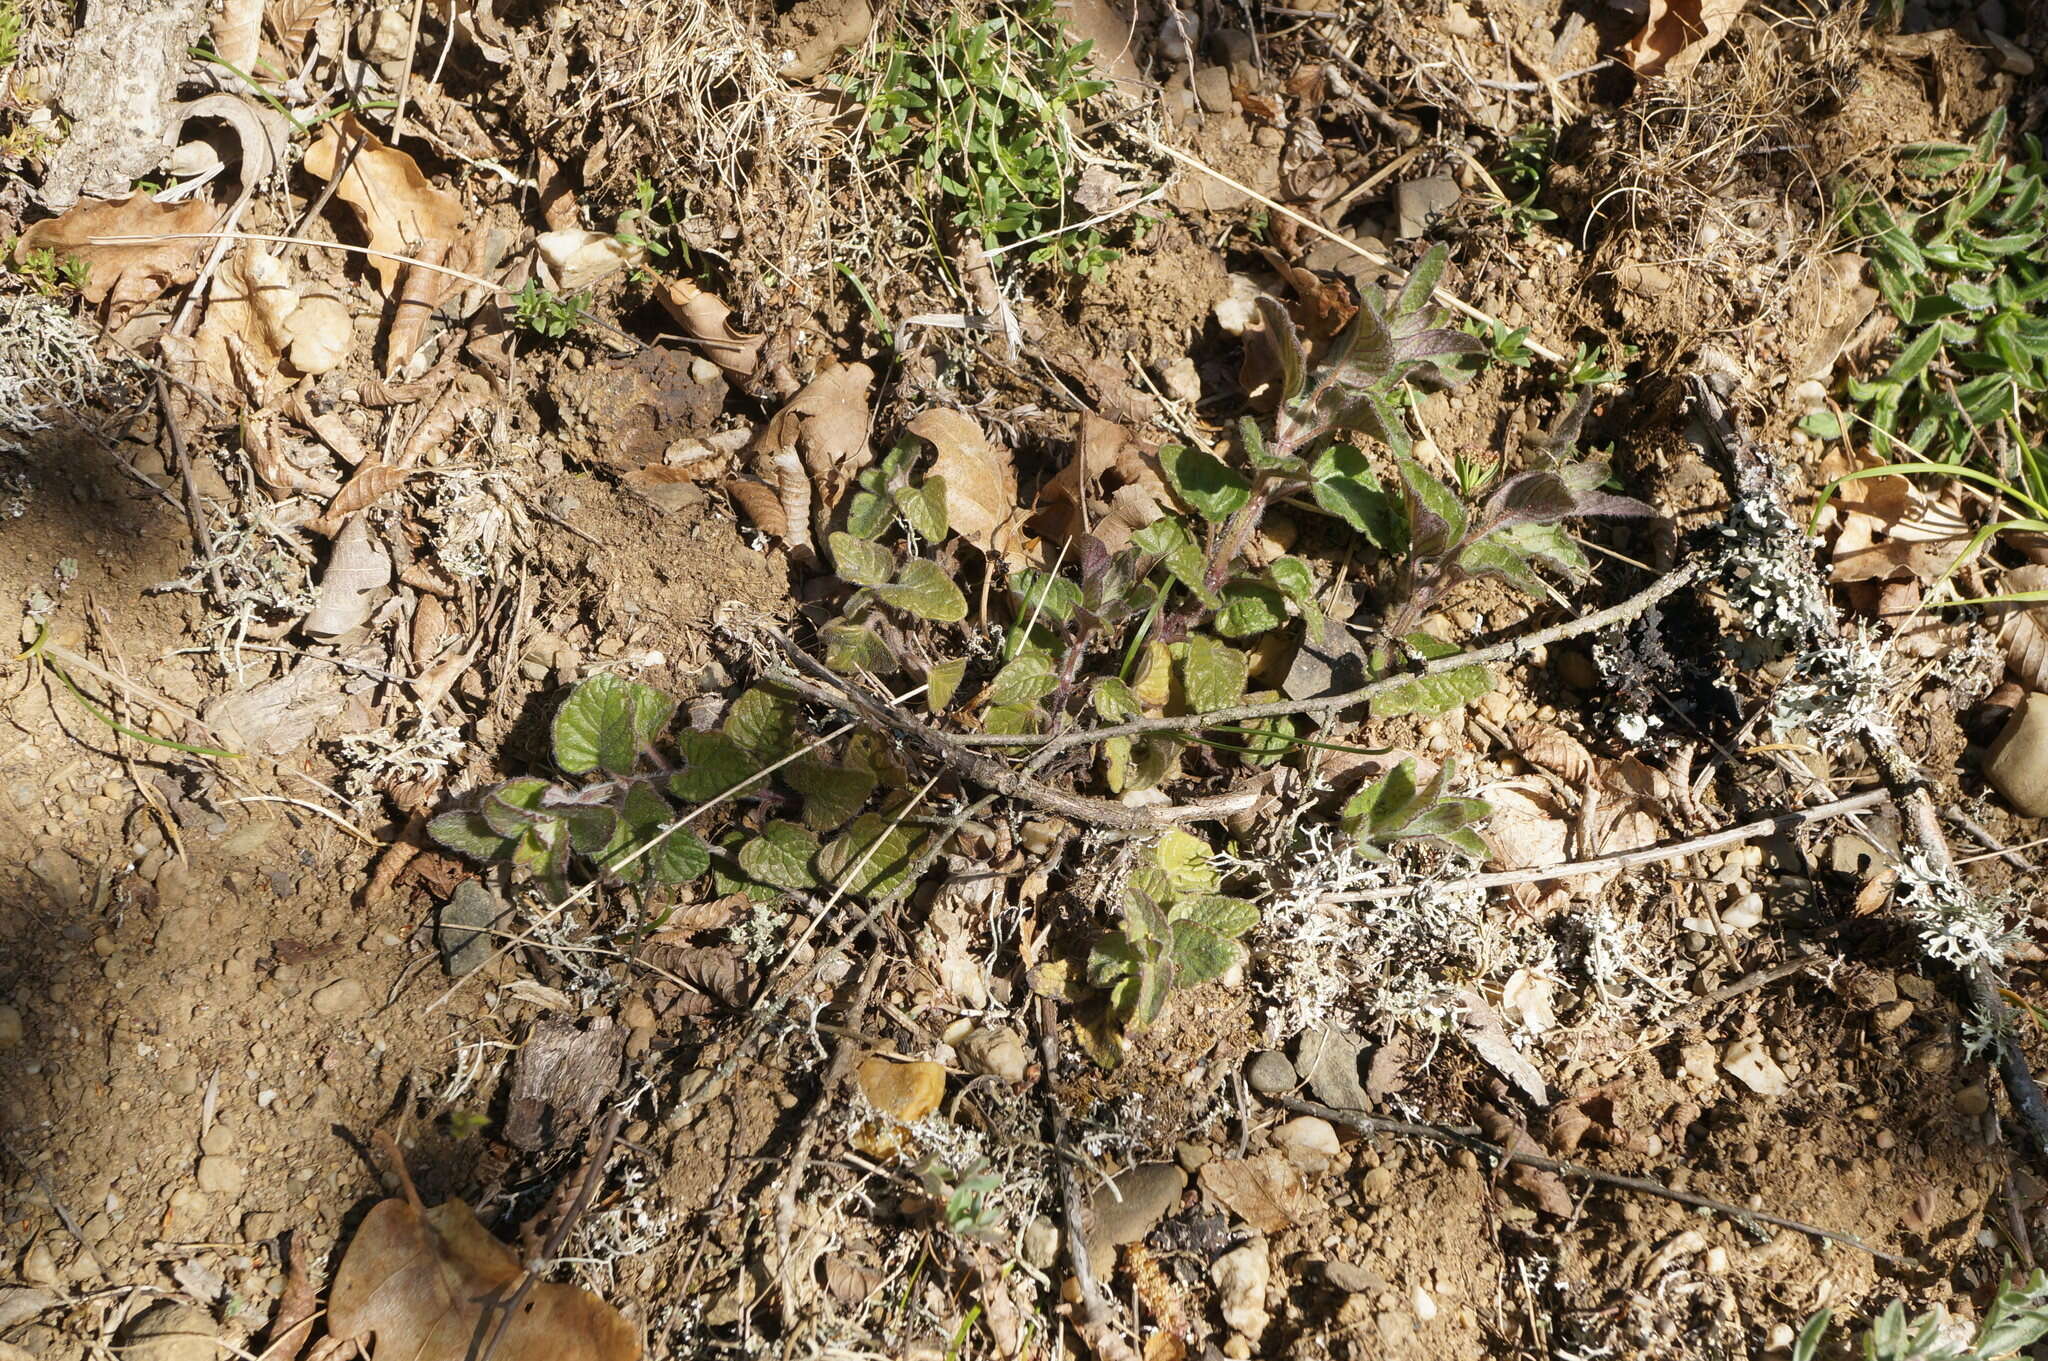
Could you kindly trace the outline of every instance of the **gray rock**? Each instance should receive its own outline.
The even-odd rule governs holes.
[[[2025,696],[1990,749],[1984,767],[1985,778],[2019,812],[2028,817],[2048,817],[2048,695],[2032,691]]]
[[[1297,1057],[1300,1073],[1319,1101],[1329,1106],[1348,1109],[1369,1109],[1371,1104],[1360,1078],[1360,1058],[1365,1046],[1361,1038],[1345,1029],[1317,1028],[1304,1033],[1298,1044]]]
[[[86,901],[83,877],[78,862],[65,852],[54,848],[45,848],[29,861],[28,868],[33,876],[41,882],[59,907],[69,910],[79,908]]]
[[[495,946],[495,939],[487,932],[502,923],[510,914],[510,909],[499,901],[481,881],[471,878],[459,885],[451,899],[441,907],[436,933],[436,943],[441,952],[446,970],[452,977],[461,977],[473,971],[488,960]]]
[[[1356,1265],[1340,1261],[1327,1261],[1322,1264],[1322,1277],[1330,1287],[1348,1294],[1362,1294],[1388,1289],[1387,1282],[1375,1273]]]
[[[1106,1276],[1114,1247],[1143,1240],[1179,1200],[1188,1183],[1188,1174],[1174,1163],[1143,1163],[1124,1172],[1091,1194],[1084,1222],[1083,1239],[1090,1261],[1091,1272]]]
[[[59,1297],[48,1291],[28,1286],[0,1286],[0,1334],[47,1311],[59,1303]]]
[[[1233,74],[1248,82],[1256,79],[1257,70],[1254,60],[1254,43],[1250,33],[1240,29],[1219,29],[1210,39],[1212,52],[1216,59]]]
[[[1026,1263],[1041,1271],[1050,1269],[1057,1259],[1061,1243],[1061,1234],[1057,1225],[1048,1216],[1038,1215],[1026,1227],[1020,1240],[1020,1254]]]
[[[1397,236],[1404,240],[1424,235],[1434,219],[1447,211],[1457,203],[1460,193],[1457,183],[1448,176],[1433,176],[1401,183],[1396,192]]]
[[[1255,1054],[1247,1067],[1246,1077],[1251,1088],[1260,1095],[1272,1096],[1293,1092],[1298,1080],[1294,1067],[1282,1052],[1267,1050]]]
[[[1021,1036],[1014,1031],[1000,1027],[982,1027],[971,1032],[961,1040],[957,1048],[963,1061],[972,1071],[995,1076],[1012,1085],[1022,1082],[1028,1065],[1028,1052]]]
[[[126,1329],[123,1361],[214,1361],[220,1353],[212,1320],[204,1310],[170,1301],[163,1301],[147,1309]]]
[[[1194,75],[1194,89],[1197,100],[1205,111],[1214,114],[1230,113],[1234,108],[1230,74],[1223,66],[1206,66],[1197,69]]]

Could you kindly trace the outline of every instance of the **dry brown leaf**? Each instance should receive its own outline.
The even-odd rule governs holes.
[[[386,494],[401,487],[410,475],[409,470],[378,461],[364,464],[356,469],[319,518],[307,525],[312,531],[327,537],[334,537],[355,513],[369,506]]]
[[[406,271],[386,338],[384,370],[385,377],[397,377],[408,364],[424,339],[427,323],[432,314],[458,290],[461,281],[452,274],[436,269],[413,267]],[[422,266],[443,266],[464,271],[472,263],[466,234],[453,239],[422,242],[414,255]]]
[[[321,19],[334,10],[334,0],[272,0],[264,17],[273,38],[290,63],[296,65],[303,55],[307,39]]]
[[[369,618],[377,593],[390,584],[393,569],[386,549],[372,537],[366,520],[356,516],[343,525],[335,538],[329,560],[320,581],[318,603],[300,624],[308,635],[321,638],[341,636],[358,627]]]
[[[289,415],[313,433],[335,454],[352,467],[362,465],[370,454],[354,431],[337,411],[318,412],[312,409],[306,401],[302,390],[296,388],[288,397],[286,409]]]
[[[460,200],[429,182],[410,155],[384,145],[349,113],[324,125],[304,155],[304,167],[322,180],[331,180],[348,146],[360,138],[362,142],[343,174],[335,193],[354,210],[369,239],[370,248],[383,254],[369,257],[385,294],[394,294],[404,263],[386,256],[416,256],[426,243],[451,241],[466,219]]]
[[[664,511],[677,511],[697,503],[704,495],[695,484],[715,475],[716,469],[708,466],[690,465],[676,467],[663,464],[650,464],[626,472],[621,479],[623,485]]]
[[[725,302],[686,279],[663,279],[657,287],[656,298],[683,330],[684,337],[736,381],[747,381],[757,367],[764,336],[735,330],[730,324],[731,309]],[[862,386],[862,411],[865,418],[865,382]],[[790,405],[804,398],[800,392]],[[865,365],[847,366],[865,370]]]
[[[774,538],[786,540],[790,537],[790,524],[783,508],[782,500],[775,488],[762,480],[751,476],[738,476],[725,481],[724,489],[745,517],[756,529]]]
[[[1260,1233],[1274,1234],[1321,1216],[1326,1210],[1318,1197],[1308,1189],[1302,1172],[1277,1151],[1246,1159],[1213,1159],[1203,1164],[1198,1175],[1203,1190]]]
[[[1151,450],[1136,432],[1088,412],[1082,412],[1074,457],[1042,490],[1028,528],[1052,544],[1069,542],[1083,533],[1091,533],[1112,553],[1127,545],[1132,532],[1171,512],[1173,502]]]
[[[1594,777],[1596,766],[1594,758],[1581,742],[1556,725],[1533,720],[1516,723],[1510,732],[1517,754],[1532,765],[1553,773],[1573,785],[1583,785]]]
[[[1511,1181],[1534,1197],[1544,1212],[1562,1219],[1571,1219],[1577,1206],[1559,1174],[1525,1163],[1510,1163],[1509,1177]],[[1524,1128],[1508,1114],[1492,1106],[1481,1104],[1476,1113],[1477,1121],[1486,1138],[1514,1153],[1541,1155],[1542,1149]]]
[[[1712,48],[1721,41],[1750,0],[1649,0],[1648,16],[1643,28],[1622,46],[1623,56],[1635,73],[1642,76],[1662,75],[1675,79],[1684,78]]]
[[[929,473],[944,479],[947,516],[951,528],[984,551],[1000,557],[1014,566],[1025,562],[1015,467],[1008,451],[989,442],[973,417],[956,410],[936,407],[917,416],[906,427],[907,431],[932,445],[935,454]]]
[[[226,65],[246,72],[255,70],[261,34],[264,0],[224,0],[220,11],[211,19],[211,37],[214,51]]]
[[[234,750],[282,757],[300,748],[328,720],[341,713],[348,703],[340,688],[341,671],[326,662],[307,659],[290,672],[246,689],[220,696],[206,705],[201,714],[204,724]]]
[[[579,228],[569,228],[542,233],[535,238],[536,251],[552,277],[554,286],[559,292],[582,293],[620,271],[646,263],[645,247],[625,241],[616,235]]]
[[[226,258],[208,286],[205,318],[195,335],[196,352],[216,396],[223,398],[238,390],[257,410],[269,406],[276,392],[278,367],[293,338],[288,324],[299,303],[284,262],[245,242]]]
[[[1989,607],[1997,613],[1997,637],[2006,654],[2006,676],[2031,691],[2048,691],[2048,602],[2037,601]],[[2005,573],[1999,584],[1999,594],[2009,594],[2048,589],[2048,566],[2028,564]]]
[[[286,1272],[284,1288],[267,1330],[267,1345],[256,1361],[290,1361],[299,1355],[312,1324],[319,1312],[318,1291],[306,1269],[301,1231],[291,1231],[281,1236]]]
[[[1549,1104],[1549,1094],[1544,1079],[1533,1063],[1518,1050],[1506,1032],[1500,1016],[1480,993],[1467,987],[1455,995],[1464,1010],[1460,1025],[1462,1035],[1479,1056],[1539,1106]]]
[[[352,1340],[379,1358],[402,1357],[409,1361],[461,1361],[469,1355],[488,1301],[509,1300],[525,1273],[516,1253],[485,1230],[465,1203],[451,1200],[429,1210],[395,1197],[373,1207],[358,1229],[334,1278],[327,1323],[331,1335]],[[531,1289],[492,1352],[495,1361],[635,1361],[641,1350],[631,1325],[609,1305],[578,1286],[542,1282]],[[495,1330],[501,1315],[494,1313],[490,1325]]]
[[[870,463],[868,394],[875,375],[866,364],[835,364],[823,370],[792,397],[758,433],[750,446],[755,456],[755,472],[780,490],[786,525],[785,539],[807,543],[814,527],[820,538],[835,521],[842,499],[852,487],[857,474]],[[810,524],[804,525],[798,502],[802,490],[810,494]],[[797,472],[808,475],[808,487],[799,489]]]
[[[145,194],[136,194],[120,201],[82,200],[60,216],[31,225],[16,243],[12,259],[20,265],[32,250],[52,250],[59,262],[74,258],[84,260],[89,270],[80,292],[90,304],[106,306],[110,322],[117,324],[135,309],[155,299],[169,287],[190,282],[197,277],[199,260],[211,243],[202,239],[176,239],[125,244],[91,244],[96,237],[186,235],[212,231],[216,210],[205,198],[171,205],[157,203]]]

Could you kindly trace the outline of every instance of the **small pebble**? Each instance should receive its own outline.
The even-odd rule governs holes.
[[[240,1165],[230,1158],[214,1155],[205,1155],[199,1161],[196,1180],[200,1190],[210,1193],[229,1195],[239,1194],[244,1184],[244,1172]]]
[[[1189,1173],[1195,1173],[1212,1158],[1213,1150],[1208,1144],[1189,1141],[1183,1141],[1176,1144],[1176,1162]]]
[[[1283,1053],[1267,1049],[1254,1055],[1247,1069],[1247,1081],[1254,1091],[1262,1095],[1272,1096],[1291,1092],[1297,1084],[1298,1078],[1293,1066]]]
[[[1989,1097],[1985,1087],[1979,1084],[1972,1084],[1961,1089],[1955,1096],[1955,1104],[1958,1111],[1968,1117],[1982,1116],[1989,1107]]]
[[[344,978],[325,985],[313,993],[311,1000],[313,1009],[318,1015],[333,1019],[343,1019],[361,1016],[369,1010],[369,998],[362,984],[354,978]]]
[[[1273,1144],[1284,1153],[1288,1160],[1304,1171],[1313,1174],[1326,1171],[1333,1162],[1341,1158],[1341,1149],[1335,1129],[1328,1121],[1316,1116],[1300,1116],[1279,1126],[1272,1134]]]
[[[1901,999],[1875,1008],[1873,1012],[1873,1021],[1878,1030],[1885,1032],[1895,1031],[1905,1024],[1914,1014],[1915,1006],[1911,1001]]]

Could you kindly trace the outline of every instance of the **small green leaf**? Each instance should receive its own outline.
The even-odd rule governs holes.
[[[630,775],[674,714],[675,702],[649,686],[609,673],[602,673],[578,684],[557,712],[552,724],[552,747],[556,765],[568,774],[583,774],[598,769],[615,776]]]
[[[701,876],[710,867],[711,855],[709,846],[689,828],[678,828],[664,835],[645,859],[652,861],[652,873],[657,882],[668,884],[687,883]]]
[[[964,657],[935,663],[926,672],[926,704],[929,712],[940,713],[949,706],[965,674],[967,662]]]
[[[1835,440],[1843,437],[1843,428],[1840,419],[1832,410],[1817,408],[1806,413],[1799,422],[1798,428],[1814,438],[1825,440]]]
[[[1103,720],[1114,723],[1137,716],[1141,712],[1137,698],[1129,685],[1118,677],[1099,677],[1092,685],[1091,700],[1096,713]]]
[[[842,579],[857,585],[872,586],[886,583],[894,569],[895,559],[890,549],[867,538],[844,532],[833,532],[828,541],[836,572]]]
[[[1176,902],[1169,914],[1172,919],[1193,921],[1226,938],[1241,937],[1258,925],[1260,914],[1256,906],[1240,899],[1212,894],[1202,894]]]
[[[1218,599],[1208,588],[1205,580],[1206,562],[1202,551],[1185,525],[1173,517],[1163,517],[1131,533],[1131,541],[1143,553],[1156,557],[1172,576],[1206,604],[1214,606]]]
[[[875,630],[866,623],[842,618],[828,621],[818,629],[825,665],[840,675],[857,675],[870,672],[883,673],[893,669],[893,657],[887,644]]]
[[[682,767],[669,779],[669,791],[678,798],[693,803],[701,803],[733,791],[746,792],[758,789],[766,784],[766,778],[758,776],[765,763],[744,750],[725,733],[686,731],[678,734],[677,745]]]
[[[1309,638],[1320,638],[1323,634],[1323,612],[1317,597],[1313,575],[1306,563],[1292,556],[1283,556],[1266,565],[1265,574],[1272,583],[1295,607],[1307,624]]]
[[[1181,663],[1182,689],[1189,707],[1194,713],[1204,713],[1236,704],[1244,693],[1248,670],[1248,660],[1245,654],[1205,634],[1196,633],[1188,639]]]
[[[764,686],[754,686],[743,692],[733,703],[722,724],[723,732],[740,748],[763,762],[771,762],[789,754],[795,745],[798,717],[796,700],[787,693]]]
[[[785,768],[788,785],[804,797],[802,817],[805,824],[819,831],[828,831],[844,824],[857,814],[876,787],[877,781],[871,770],[838,766],[821,760],[804,757]]]
[[[1163,876],[1163,889],[1151,896],[1169,902],[1183,896],[1213,893],[1220,883],[1220,873],[1210,861],[1214,853],[1208,842],[1182,828],[1168,830],[1150,850],[1150,866]]]
[[[890,823],[877,813],[866,813],[817,853],[817,866],[823,878],[854,897],[885,898],[903,884],[916,857],[917,844],[921,838],[910,829]]]
[[[1243,947],[1197,921],[1184,919],[1173,922],[1172,956],[1179,985],[1194,986],[1220,978],[1243,959]]]
[[[1035,614],[1064,622],[1071,621],[1075,610],[1084,602],[1083,589],[1079,584],[1065,578],[1029,570],[1021,570],[1013,573],[1010,584],[1014,615],[1020,622],[1030,620]]]
[[[516,837],[542,818],[541,808],[545,797],[552,787],[546,781],[532,777],[522,777],[504,782],[486,791],[479,804],[479,811],[490,828],[502,836]]]
[[[1168,445],[1161,449],[1158,456],[1165,478],[1177,497],[1186,505],[1211,523],[1220,523],[1245,506],[1250,498],[1251,484],[1241,475],[1208,453],[1178,445]]]
[[[429,822],[427,829],[432,838],[449,849],[482,861],[491,862],[509,859],[516,844],[517,837],[499,833],[485,820],[481,813],[471,810],[458,810],[438,815]]]
[[[1366,839],[1376,840],[1402,825],[1413,813],[1417,798],[1415,779],[1416,767],[1413,759],[1407,759],[1353,795],[1340,812],[1340,827],[1347,833]]]
[[[1521,554],[1494,535],[1465,547],[1458,557],[1458,565],[1466,574],[1476,577],[1490,575],[1500,577],[1528,594],[1543,595],[1544,583]]]
[[[1933,178],[1948,174],[1968,163],[1972,159],[1973,149],[1968,145],[1946,142],[1920,142],[1899,147],[1896,151],[1902,172],[1916,177]]]
[[[943,477],[933,476],[918,486],[900,488],[893,494],[896,505],[911,529],[929,543],[936,544],[945,538],[948,526],[945,497],[946,487]]]
[[[1380,485],[1365,454],[1352,445],[1333,445],[1318,457],[1312,470],[1311,494],[1319,508],[1342,520],[1384,553],[1396,553],[1405,550],[1408,535],[1399,502]]]
[[[804,892],[816,887],[819,882],[812,863],[821,851],[810,831],[794,823],[778,820],[768,822],[757,836],[745,842],[740,849],[738,859],[741,869],[756,881],[794,892]]]
[[[1450,712],[1489,692],[1493,686],[1493,676],[1485,666],[1472,665],[1426,675],[1418,675],[1373,696],[1369,708],[1374,718],[1387,718],[1411,713],[1431,717]]]
[[[1058,678],[1051,659],[1042,652],[1028,651],[1013,659],[1000,669],[989,685],[988,702],[993,705],[1030,705],[1052,692],[1058,686]]]
[[[997,735],[1019,735],[1040,732],[1045,727],[1046,716],[1040,707],[1030,702],[989,705],[980,716],[984,732]]]
[[[1086,964],[1086,978],[1089,984],[1099,988],[1107,988],[1138,969],[1141,962],[1132,943],[1121,934],[1111,933],[1105,935],[1094,945]]]
[[[967,608],[965,599],[957,584],[934,562],[924,559],[914,559],[903,564],[894,582],[873,588],[876,595],[889,605],[930,621],[943,624],[957,623],[966,617]]]
[[[1410,527],[1410,551],[1419,557],[1434,557],[1447,551],[1464,537],[1467,526],[1467,512],[1455,493],[1439,479],[1411,459],[1399,458],[1397,466],[1408,494],[1408,519]]]
[[[856,491],[849,500],[846,521],[848,532],[865,539],[878,539],[888,528],[892,519],[892,504],[886,497],[869,490]]]
[[[1241,638],[1262,635],[1287,623],[1284,598],[1278,590],[1252,581],[1239,580],[1226,584],[1221,593],[1222,605],[1215,618],[1214,625],[1216,632],[1227,638]]]

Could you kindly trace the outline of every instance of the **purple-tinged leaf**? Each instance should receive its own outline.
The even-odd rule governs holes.
[[[1305,385],[1304,348],[1297,332],[1283,305],[1269,296],[1261,295],[1255,300],[1265,327],[1256,342],[1267,350],[1280,377],[1279,403],[1283,406],[1297,398]]]

